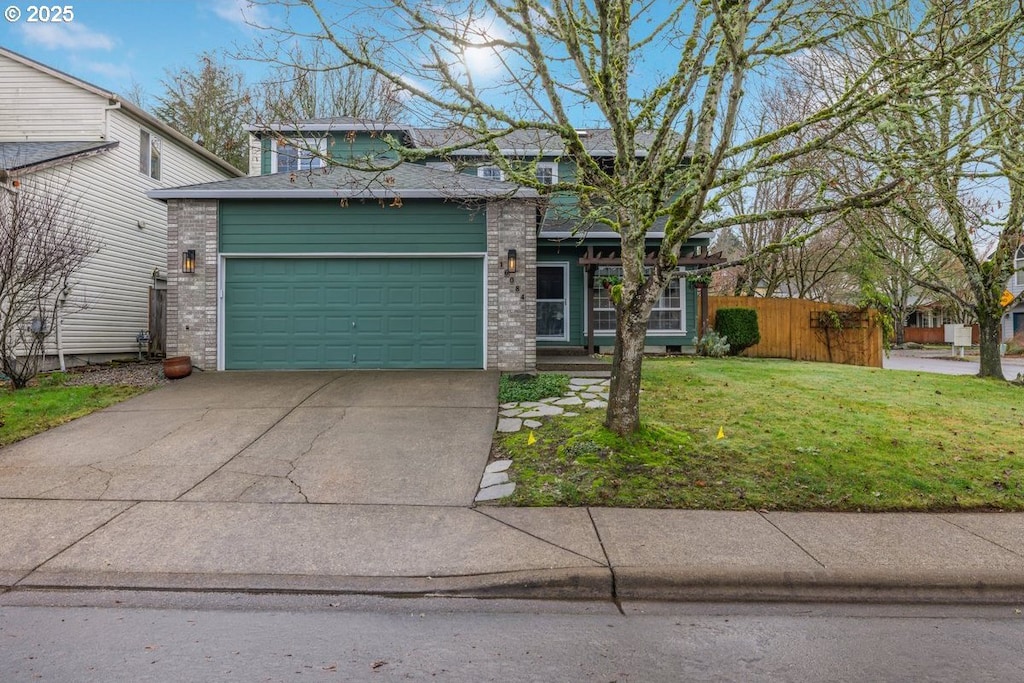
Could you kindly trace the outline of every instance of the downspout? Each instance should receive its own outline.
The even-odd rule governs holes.
[[[103,138],[106,142],[110,140],[110,121],[108,112],[112,110],[117,110],[121,109],[121,105],[120,101],[117,101],[112,104],[104,107]]]

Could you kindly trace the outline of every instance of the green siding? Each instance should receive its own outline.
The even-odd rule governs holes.
[[[568,245],[558,246],[543,242],[538,245],[537,260],[539,264],[569,263],[569,341],[538,340],[537,345],[541,347],[554,347],[565,346],[578,347],[587,345],[585,312],[586,304],[586,276],[583,267],[579,265],[579,258],[585,254],[586,246]],[[686,335],[648,334],[647,343],[652,346],[693,346],[696,340],[697,314],[697,290],[686,283],[684,292],[685,302]],[[595,335],[595,344],[601,346],[610,346],[614,344],[614,335]],[[585,243],[589,245],[610,247],[619,245],[611,240],[594,240]]]
[[[344,208],[334,200],[233,200],[220,202],[220,251],[224,253],[389,253],[461,253],[486,251],[486,229],[484,212],[438,201],[406,201],[401,208],[381,207],[377,201],[353,202]]]
[[[225,291],[225,369],[421,368],[479,368],[483,366],[483,323],[482,258],[230,258],[226,260]]]
[[[329,148],[331,158],[337,160],[363,159],[383,155],[394,156],[394,152],[385,140],[379,134],[372,136],[366,132],[358,132],[350,142],[345,132],[332,133]]]

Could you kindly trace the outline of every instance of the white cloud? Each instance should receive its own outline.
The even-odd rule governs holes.
[[[126,64],[120,64],[108,62],[95,62],[92,61],[84,63],[84,68],[92,72],[100,75],[112,81],[126,82],[130,80],[132,76],[132,71],[130,66]]]
[[[212,7],[215,14],[219,17],[242,27],[248,27],[253,24],[261,26],[269,25],[269,15],[265,7],[255,5],[249,0],[216,0]]]
[[[114,39],[105,34],[93,31],[81,23],[25,23],[19,24],[27,43],[40,45],[51,50],[63,49],[68,50],[102,50],[109,51],[114,48]]]

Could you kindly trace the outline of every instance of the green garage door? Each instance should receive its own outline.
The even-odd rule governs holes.
[[[230,258],[226,260],[225,289],[225,369],[422,368],[483,368],[483,279],[481,258]]]

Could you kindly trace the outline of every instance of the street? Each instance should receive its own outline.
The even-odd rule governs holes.
[[[629,603],[619,608],[611,602],[488,601],[464,599],[388,599],[350,596],[20,591],[0,595],[0,670],[4,681],[201,681],[350,681],[373,680],[516,681],[819,681],[935,680],[1006,681],[1024,679],[1024,617],[1016,606],[983,607],[777,604]]]

